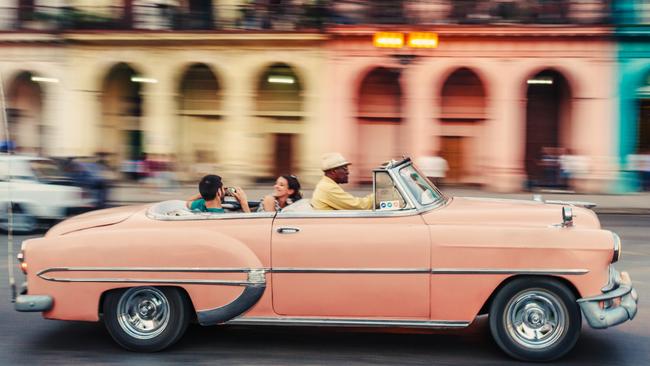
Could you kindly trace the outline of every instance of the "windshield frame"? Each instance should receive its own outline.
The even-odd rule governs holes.
[[[400,185],[402,192],[406,194],[419,212],[425,212],[440,207],[444,206],[450,201],[450,197],[446,195],[425,176],[410,159],[406,159],[394,165],[388,169],[393,177],[394,181]],[[413,195],[410,189],[408,189],[407,185],[400,173],[401,169],[411,167],[423,180],[426,184],[438,194],[439,199],[427,204],[422,204],[419,199]]]

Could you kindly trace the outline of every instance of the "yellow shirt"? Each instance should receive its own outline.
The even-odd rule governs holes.
[[[374,195],[370,194],[362,198],[355,197],[345,191],[335,182],[331,178],[324,176],[316,186],[311,201],[312,206],[317,210],[371,210],[372,208]]]

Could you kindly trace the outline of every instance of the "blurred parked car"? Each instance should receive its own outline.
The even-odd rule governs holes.
[[[77,186],[87,191],[92,199],[92,206],[95,208],[102,208],[106,207],[109,190],[115,178],[114,173],[107,167],[91,157],[68,157],[66,158],[53,158],[61,171],[68,180],[70,185]]]
[[[24,233],[34,231],[41,222],[59,220],[76,213],[82,212],[92,208],[92,200],[81,188],[69,185],[68,179],[61,172],[54,160],[39,157],[11,155],[0,155],[0,229],[8,231],[8,204],[12,202],[13,221],[12,225],[14,231]]]

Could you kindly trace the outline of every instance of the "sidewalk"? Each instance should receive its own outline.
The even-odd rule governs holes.
[[[596,194],[584,194],[553,192],[546,192],[542,191],[535,194],[541,194],[544,200],[576,201],[591,202],[597,205],[593,210],[600,213],[650,214],[650,192],[643,192],[620,195]],[[122,184],[113,187],[109,195],[109,201],[112,206],[118,206],[154,202],[175,199],[185,199],[196,193],[196,185],[185,185],[173,189],[161,191],[157,188],[145,185]],[[443,193],[453,196],[485,197],[507,199],[532,200],[534,194],[529,192],[517,193],[500,193],[484,191],[478,189],[453,187],[443,189]],[[271,193],[271,185],[257,185],[244,188],[250,201],[259,200],[265,195]],[[373,189],[369,186],[365,187],[349,188],[349,192],[356,195],[361,195],[369,193]],[[312,190],[303,190],[303,196],[311,197]]]

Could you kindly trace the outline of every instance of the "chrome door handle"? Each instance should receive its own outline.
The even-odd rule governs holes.
[[[284,227],[276,229],[278,230],[276,231],[281,234],[291,234],[299,232],[300,230],[299,228],[289,227]]]

